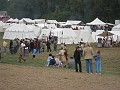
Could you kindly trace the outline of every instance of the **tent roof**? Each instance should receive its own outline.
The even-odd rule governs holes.
[[[45,23],[45,19],[34,19],[33,21],[37,23]]]
[[[28,32],[33,30],[31,29],[30,29],[24,24],[14,24],[14,25],[7,29],[5,30],[8,31],[13,31],[24,32]]]
[[[20,20],[20,23],[26,21],[24,22],[30,23],[34,23],[36,22],[29,18],[24,18]]]
[[[114,34],[115,35],[120,36],[120,31],[109,31],[109,32]]]
[[[95,20],[89,23],[86,24],[89,25],[105,25],[107,23],[105,23],[99,19],[97,17]]]
[[[19,22],[19,21],[16,17],[16,19],[11,18],[6,22]]]
[[[45,22],[53,24],[54,23],[59,23],[55,20],[48,20]]]
[[[66,25],[76,25],[81,23],[81,21],[71,20],[67,20]]]

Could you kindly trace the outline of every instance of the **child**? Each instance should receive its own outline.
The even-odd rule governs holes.
[[[48,62],[47,66],[51,65],[50,64],[50,60],[53,59],[52,56],[52,54],[49,54],[47,61]]]
[[[59,59],[59,55],[57,53],[55,58],[56,64],[57,67],[62,67],[62,63]]]
[[[56,65],[56,61],[55,60],[54,55],[52,55],[52,59],[50,59],[50,61],[49,65],[54,66]]]
[[[96,63],[96,74],[101,74],[101,61],[100,54],[100,50],[97,50],[95,56],[94,54],[94,58]]]

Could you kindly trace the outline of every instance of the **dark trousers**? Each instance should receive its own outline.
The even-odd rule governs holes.
[[[81,61],[77,62],[75,59],[75,69],[77,73],[79,68],[79,72],[82,72],[82,68]]]
[[[51,53],[51,48],[49,47],[47,47],[47,52],[49,52],[50,51]]]

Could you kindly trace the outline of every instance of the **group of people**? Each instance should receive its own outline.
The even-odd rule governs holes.
[[[11,40],[10,39],[9,45],[6,41],[6,40],[3,41],[3,45],[4,55],[6,55],[7,49],[9,46],[9,50],[11,54],[16,54],[18,52],[20,54],[19,59],[20,64],[22,61],[20,60],[24,60],[24,61],[26,60],[22,57],[26,56],[30,55],[28,54],[32,52],[33,58],[34,59],[36,55],[36,53],[44,52],[46,48],[47,50],[45,51],[49,52],[51,52],[51,42],[52,44],[51,40],[48,40],[46,41],[42,39],[39,39],[35,38],[34,40],[30,39],[25,38],[27,39],[20,39],[22,40],[15,38],[17,39]],[[57,49],[57,41],[54,41],[53,43],[54,51],[58,50]]]
[[[57,56],[53,57],[55,56],[50,53],[47,60],[48,63],[47,66],[52,66],[50,65],[54,66],[63,67],[67,67],[68,59],[67,47],[65,43],[62,43],[60,49],[59,53],[55,55]]]
[[[113,26],[112,25],[104,26],[97,25],[94,25],[90,26],[90,27],[93,32],[96,32],[96,30],[100,30],[111,31],[111,30]]]
[[[112,47],[113,43],[113,41],[112,37],[105,37],[102,39],[103,38],[98,38],[97,48],[98,47]]]
[[[77,46],[74,53],[75,67],[76,72],[82,72],[82,66],[80,58],[81,60],[81,56],[83,56],[85,60],[86,64],[86,72],[92,74],[93,74],[93,67],[92,60],[94,57],[96,64],[96,74],[101,74],[101,63],[100,52],[98,49],[94,55],[94,53],[93,49],[90,45],[89,43],[86,43],[84,48],[83,49],[79,46]]]
[[[76,72],[82,72],[82,68],[81,57],[84,57],[86,65],[86,72],[92,74],[93,74],[93,63],[92,65],[93,57],[96,63],[96,74],[101,74],[101,61],[100,54],[100,50],[96,50],[96,51],[95,55],[92,47],[91,47],[89,43],[83,44],[85,43],[81,43],[81,45],[77,45],[77,47],[75,49],[73,57],[74,59],[74,63],[75,67],[74,67]],[[53,55],[50,53],[47,60],[48,64],[47,62],[47,66],[52,66],[63,67],[67,67],[69,64],[68,54],[66,45],[65,44],[61,44],[60,50],[58,54],[54,55]]]
[[[86,64],[86,71],[87,73],[91,73],[92,75],[93,71],[93,67],[92,62],[93,57],[94,57],[96,64],[96,73],[101,73],[101,66],[100,51],[98,50],[97,49],[96,54],[94,54],[93,49],[90,45],[89,43],[84,44],[83,42],[80,42],[80,45],[77,45],[76,49],[75,49],[73,57],[74,57],[75,65],[75,71],[78,72],[82,72],[82,70],[81,57],[83,56],[85,60]],[[11,40],[10,42],[9,49],[11,54],[16,54],[18,51],[19,49],[19,55],[20,53],[19,60],[20,64],[22,61],[22,59],[25,63],[26,59],[22,56],[26,56],[29,55],[30,52],[32,52],[33,60],[35,57],[37,52],[41,52],[41,41],[43,46],[44,44],[44,47],[42,47],[42,51],[44,51],[46,45],[47,47],[47,51],[50,52],[51,52],[50,48],[51,47],[47,44],[51,42],[49,40],[46,42],[35,39],[33,40],[24,39],[20,40],[18,39],[14,39],[16,40]],[[50,53],[48,57],[47,63],[48,62],[47,66],[51,66],[52,64],[52,66],[63,67],[67,67],[68,63],[68,52],[67,47],[65,43],[62,43],[58,54],[54,55]],[[7,44],[7,42],[5,41],[3,41],[4,53],[5,54],[6,54]],[[1,53],[1,47],[0,49],[0,52]],[[0,54],[0,59],[1,57],[1,55],[2,54]]]

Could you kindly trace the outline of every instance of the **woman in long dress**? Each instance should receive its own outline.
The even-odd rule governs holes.
[[[65,51],[63,47],[62,46],[59,52],[60,59],[63,64],[63,67],[66,67],[66,58],[64,52],[65,54]]]

